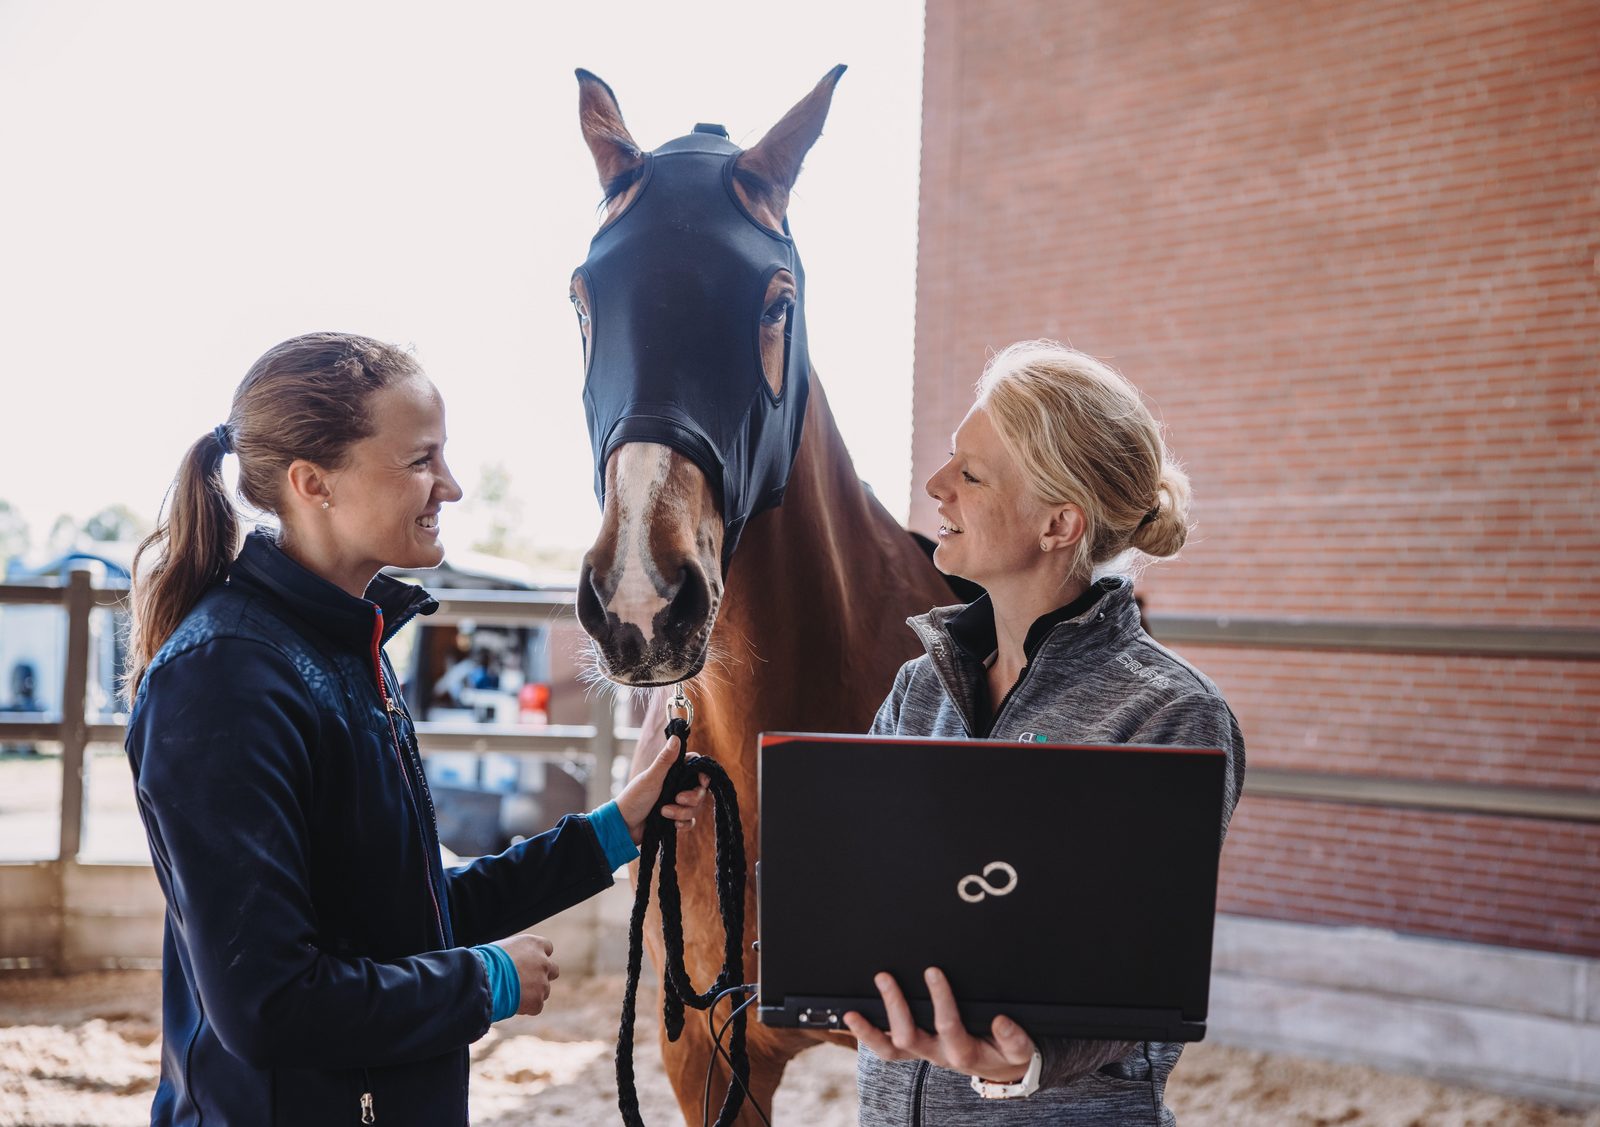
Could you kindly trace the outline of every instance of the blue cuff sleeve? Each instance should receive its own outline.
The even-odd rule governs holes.
[[[515,1015],[520,1004],[520,982],[512,957],[501,947],[494,944],[486,944],[470,948],[483,964],[488,979],[492,1002],[492,1021],[500,1021]]]
[[[594,829],[601,845],[607,861],[613,871],[632,861],[640,855],[638,849],[632,840],[625,821],[614,801],[607,803],[588,815],[589,822]]]

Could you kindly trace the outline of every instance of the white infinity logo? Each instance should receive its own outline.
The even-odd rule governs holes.
[[[982,870],[982,875],[967,875],[958,882],[958,893],[963,900],[970,903],[980,902],[988,895],[1000,896],[1008,894],[1016,888],[1018,881],[1018,874],[1010,864],[1000,861],[988,863]],[[1007,883],[998,887],[989,880],[997,874],[1003,874]]]

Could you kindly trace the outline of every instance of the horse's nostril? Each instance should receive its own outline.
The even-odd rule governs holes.
[[[576,608],[579,621],[586,632],[597,642],[604,642],[610,631],[610,627],[602,598],[595,584],[595,574],[587,562],[582,566],[577,592]]]
[[[664,612],[664,630],[675,645],[682,645],[700,632],[710,611],[710,589],[703,572],[697,567],[687,564],[680,569],[677,588]]]

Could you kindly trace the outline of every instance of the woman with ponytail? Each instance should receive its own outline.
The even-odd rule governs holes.
[[[471,865],[445,870],[412,722],[382,646],[410,618],[438,608],[426,591],[381,574],[382,567],[428,568],[441,563],[440,509],[462,495],[444,460],[445,418],[441,397],[409,354],[365,337],[324,333],[297,337],[267,351],[238,386],[227,420],[197,440],[184,457],[163,521],[135,560],[127,749],[157,876],[167,900],[163,977],[163,1055],[152,1125],[461,1125],[467,1122],[468,1047],[497,1019],[541,1012],[558,971],[548,940],[519,932],[611,885],[613,871],[630,859],[678,748],[670,745],[609,804]],[[239,497],[277,522],[244,538],[221,472],[227,456],[237,456]],[[681,827],[692,824],[703,788],[660,808]]]
[[[1188,537],[1189,480],[1167,452],[1158,426],[1133,385],[1106,364],[1052,341],[1025,341],[995,355],[978,384],[976,401],[953,436],[951,457],[926,484],[942,519],[934,562],[941,570],[976,582],[988,592],[970,605],[939,608],[910,621],[929,653],[904,665],[873,724],[875,734],[1096,744],[1214,747],[1227,753],[1222,833],[1240,794],[1245,766],[1242,734],[1228,705],[1209,678],[1145,634],[1127,574],[1145,559],[1175,556]],[[899,984],[885,973],[878,981],[891,1028],[881,1031],[856,1012],[844,1018],[857,1040],[861,1124],[933,1123],[1163,1126],[1174,1122],[1161,1097],[1182,1045],[1037,1038],[1004,1016],[996,1019],[987,1038],[975,1038],[962,1027],[948,980],[934,967],[925,976],[939,1034],[917,1029]]]

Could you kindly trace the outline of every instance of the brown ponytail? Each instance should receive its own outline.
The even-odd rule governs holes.
[[[164,517],[136,551],[133,564],[132,611],[126,693],[131,700],[150,660],[207,588],[225,577],[237,549],[240,522],[226,491],[221,466],[225,451],[220,435],[214,430],[193,444],[182,461]]]
[[[289,465],[301,458],[333,471],[344,466],[351,445],[372,433],[368,405],[372,392],[423,373],[415,358],[396,347],[361,336],[323,332],[304,335],[276,345],[255,362],[235,392],[228,422],[193,444],[181,464],[164,518],[136,552],[133,569],[132,616],[125,694],[131,702],[150,663],[208,587],[225,579],[239,545],[240,518],[227,494],[221,471],[222,456],[231,450],[239,456],[239,495],[258,511],[276,514]]]

